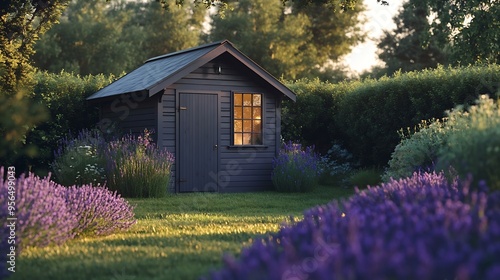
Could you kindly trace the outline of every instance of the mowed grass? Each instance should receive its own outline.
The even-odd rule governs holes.
[[[131,204],[136,205],[135,211],[138,222],[129,231],[102,238],[81,238],[59,246],[26,249],[18,259],[15,272],[10,279],[197,279],[222,265],[222,257],[225,252],[238,255],[242,247],[250,244],[254,238],[278,230],[281,224],[290,216],[301,217],[304,210],[319,204],[325,204],[332,200],[351,195],[354,191],[350,189],[320,186],[313,193],[303,193],[287,194],[272,192],[233,194],[204,194],[200,193],[171,195],[161,199],[130,199]]]

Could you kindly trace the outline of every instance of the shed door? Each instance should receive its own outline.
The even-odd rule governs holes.
[[[217,177],[218,163],[218,96],[214,94],[202,94],[180,93],[179,98],[180,105],[179,120],[179,192],[207,191],[218,191],[218,186]]]

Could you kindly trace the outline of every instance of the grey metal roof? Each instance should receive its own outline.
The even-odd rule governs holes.
[[[256,73],[286,96],[295,101],[296,97],[295,94],[266,71],[238,50],[229,41],[225,40],[160,56],[149,59],[141,66],[90,96],[86,100],[94,100],[119,95],[126,93],[141,91],[147,91],[151,97],[162,89],[174,83],[185,75],[208,62],[214,58],[225,52],[232,54],[237,59]]]

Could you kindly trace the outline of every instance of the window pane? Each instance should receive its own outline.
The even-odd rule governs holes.
[[[261,106],[261,94],[253,94],[253,106]]]
[[[262,145],[262,138],[260,133],[256,133],[252,134],[252,145]]]
[[[252,119],[252,107],[243,107],[243,119]]]
[[[234,110],[234,118],[237,119],[242,119],[243,117],[242,109],[244,108],[241,107],[235,107]]]
[[[253,110],[253,119],[261,119],[261,108],[259,107],[254,107]]]
[[[237,106],[242,106],[242,95],[244,94],[234,94],[234,105]]]
[[[253,132],[256,133],[261,133],[261,121],[259,120],[254,120],[253,123]]]
[[[252,132],[252,121],[250,120],[244,120],[243,123],[243,132]]]
[[[244,121],[241,120],[235,120],[234,123],[234,132],[242,132],[242,128],[243,126],[242,122]]]
[[[245,145],[251,145],[251,135],[253,134],[249,133],[243,133],[243,137],[242,144]]]
[[[242,145],[243,143],[242,134],[240,133],[234,133],[234,145]]]
[[[252,94],[243,94],[243,106],[251,106],[252,104]]]

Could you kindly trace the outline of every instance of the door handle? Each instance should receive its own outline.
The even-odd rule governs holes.
[[[213,150],[217,150],[218,149],[218,145],[216,143],[213,147]]]

